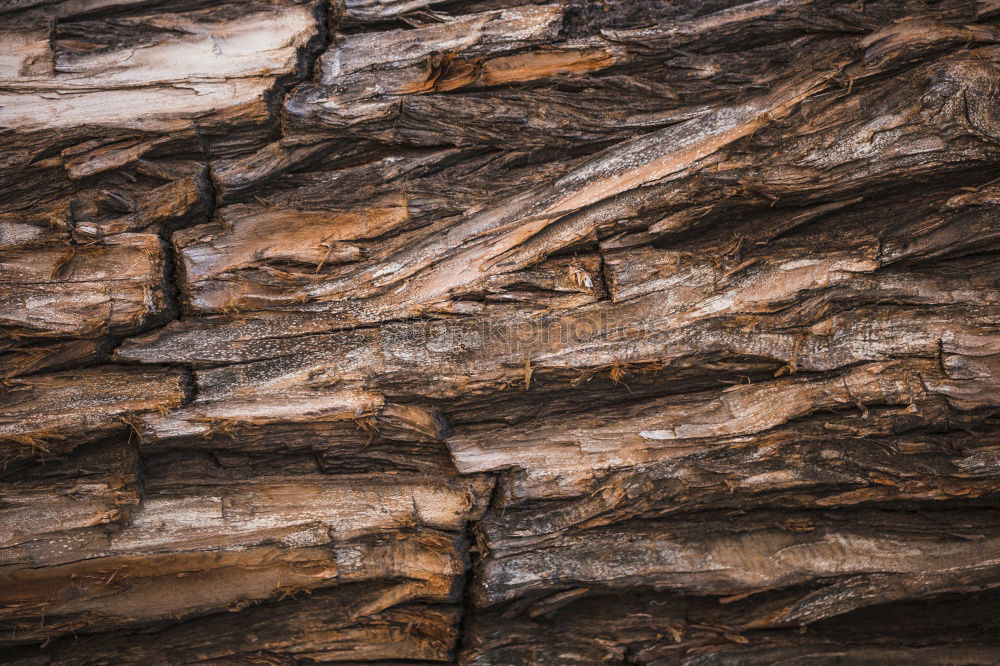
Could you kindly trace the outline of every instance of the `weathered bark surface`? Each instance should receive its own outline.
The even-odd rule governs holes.
[[[664,2],[641,0],[258,0],[254,2],[33,0],[0,6],[0,662],[22,664],[335,663],[586,664],[998,664],[1000,655],[1000,4],[986,0],[727,0]]]

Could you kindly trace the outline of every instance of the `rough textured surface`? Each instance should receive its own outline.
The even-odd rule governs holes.
[[[22,664],[619,664],[997,664],[1000,660],[1000,4],[986,0],[674,0],[252,0],[34,0],[0,3],[0,663]]]

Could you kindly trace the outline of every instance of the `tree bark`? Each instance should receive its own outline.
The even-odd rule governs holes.
[[[16,664],[342,663],[571,664],[996,664],[1000,657],[1000,5],[986,0],[712,0],[708,2],[500,0],[33,0],[0,6],[0,662]]]

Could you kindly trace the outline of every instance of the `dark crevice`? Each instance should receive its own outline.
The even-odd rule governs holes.
[[[295,86],[307,80],[316,78],[320,57],[327,49],[336,26],[336,18],[330,10],[331,2],[321,1],[314,4],[314,14],[318,32],[310,38],[305,46],[299,50],[294,72],[277,79],[265,97],[274,125],[274,138],[279,138],[281,133],[280,124],[280,113],[285,98]]]
[[[108,345],[111,349],[118,349],[126,338],[148,333],[185,318],[181,302],[183,291],[181,283],[184,275],[182,264],[172,240],[173,232],[192,224],[161,224],[157,231],[164,256],[164,273],[162,285],[166,306],[163,312],[146,325],[125,335],[113,336]],[[275,131],[279,131],[279,116],[282,100],[292,88],[312,74],[330,39],[330,15],[328,3],[322,2],[315,5],[317,32],[299,52],[295,72],[277,80],[266,96]],[[196,123],[195,130],[205,162],[204,188],[201,194],[204,207],[200,220],[193,223],[197,224],[212,221],[224,204],[222,188],[216,180],[210,140],[205,135],[200,126]]]
[[[469,521],[465,527],[464,533],[467,546],[466,559],[466,570],[462,579],[461,611],[456,650],[456,658],[460,657],[462,653],[470,647],[467,643],[478,610],[474,600],[474,585],[476,574],[486,553],[480,551],[485,547],[485,541],[479,538],[480,532],[480,521]],[[493,486],[483,514],[483,519],[489,516],[497,502],[497,497],[501,490],[501,473],[488,474],[493,478]]]
[[[180,383],[183,395],[182,402],[180,407],[183,408],[196,400],[198,395],[198,387],[195,372],[190,366],[176,366],[182,372],[181,383]]]

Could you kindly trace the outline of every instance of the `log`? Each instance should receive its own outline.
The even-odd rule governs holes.
[[[1000,661],[1000,261],[1000,7],[986,0],[738,0],[664,3],[647,0],[196,0],[33,0],[0,6],[0,578],[0,663],[41,665],[214,663],[466,664],[992,664]]]

